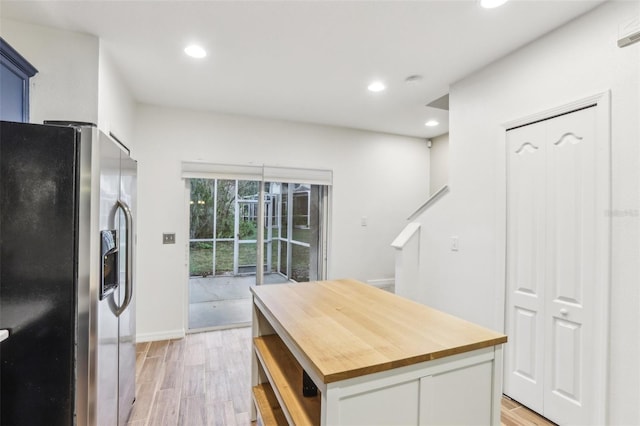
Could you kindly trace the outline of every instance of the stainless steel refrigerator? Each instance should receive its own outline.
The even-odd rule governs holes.
[[[135,229],[137,165],[124,146],[89,124],[56,122],[39,125],[1,121],[0,126],[0,329],[8,331],[8,338],[0,342],[0,425],[125,425],[135,397]]]

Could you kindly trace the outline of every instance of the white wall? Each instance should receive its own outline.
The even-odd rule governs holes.
[[[640,217],[637,213],[640,205],[640,43],[620,50],[616,44],[619,24],[640,13],[640,2],[609,2],[560,29],[453,85],[450,91],[450,194],[427,211],[423,217],[421,297],[426,303],[476,322],[499,330],[503,330],[505,197],[504,188],[504,123],[609,90],[612,96],[612,209],[633,213],[612,218],[612,254],[609,392],[609,424],[640,424],[639,313]],[[459,252],[449,251],[449,242],[452,235],[459,236]]]
[[[123,143],[131,150],[135,142],[133,138],[133,126],[135,110],[135,104],[130,91],[101,41],[99,51],[98,98],[98,127],[108,134],[111,132]]]
[[[448,156],[449,148],[449,135],[448,133],[435,137],[431,139],[432,143],[430,150],[430,194],[433,194],[444,186],[448,184],[449,174],[449,160]]]
[[[139,161],[138,276],[138,338],[145,340],[179,335],[185,331],[185,300],[188,216],[185,207],[185,183],[180,177],[182,160],[199,160],[217,163],[244,164],[248,163],[328,169],[334,172],[331,231],[330,236],[329,278],[353,277],[364,281],[394,277],[394,253],[390,243],[405,224],[405,219],[423,200],[428,190],[429,153],[426,140],[338,128],[139,105],[136,115],[134,157]],[[162,245],[161,240],[162,232],[176,232],[176,245]],[[368,227],[361,227],[361,216],[368,217]]]
[[[134,110],[134,102],[129,90],[98,38],[91,35],[3,19],[0,23],[0,35],[33,65],[38,69],[38,73],[31,79],[30,96],[30,122],[41,123],[45,120],[70,120],[97,123],[100,128],[107,133],[112,132],[128,145],[132,145]]]
[[[45,120],[71,120],[98,123],[98,69],[99,45],[98,38],[94,36],[2,19],[0,23],[0,35],[39,71],[31,80],[30,93],[30,123],[41,123]]]

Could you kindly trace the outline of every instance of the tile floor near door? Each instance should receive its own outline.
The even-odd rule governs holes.
[[[136,401],[130,417],[129,425],[141,426],[180,425],[188,426],[207,425],[249,425],[250,390],[250,327],[204,333],[191,334],[183,339],[138,344],[136,365],[137,387]]]
[[[133,426],[188,426],[211,425],[229,426],[250,424],[250,369],[251,327],[246,327],[186,335],[184,339],[138,344],[136,366],[137,387],[136,400],[128,425]],[[503,398],[501,422],[502,426],[550,426],[554,424],[530,411],[516,402]],[[464,407],[464,400],[459,404]]]

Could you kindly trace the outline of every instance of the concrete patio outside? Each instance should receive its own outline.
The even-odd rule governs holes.
[[[251,298],[250,287],[255,285],[255,275],[238,276],[193,277],[189,279],[189,330],[221,328],[248,325],[251,321]],[[273,273],[264,275],[264,284],[284,283],[289,282],[285,277],[279,274]]]

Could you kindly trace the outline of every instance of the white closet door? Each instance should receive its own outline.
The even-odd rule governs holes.
[[[605,213],[597,201],[597,166],[595,132],[596,108],[590,108],[547,121],[547,223],[545,335],[544,415],[560,424],[590,424],[595,403],[592,396],[596,384],[594,380],[594,350],[600,342],[596,342],[596,288],[607,283],[597,282],[598,248],[598,225]]]
[[[555,422],[564,425],[586,425],[596,423],[603,403],[596,397],[603,367],[597,351],[607,343],[598,322],[606,308],[598,290],[608,285],[603,271],[608,263],[606,217],[608,174],[608,147],[599,146],[596,138],[597,108],[589,108],[509,131],[507,135],[508,162],[507,215],[507,332],[510,338],[506,350],[505,393]]]
[[[508,282],[507,333],[509,337],[505,362],[505,393],[541,413],[543,409],[544,313],[545,290],[544,283],[545,235],[545,127],[543,123],[527,126],[508,132],[507,146],[508,152],[508,243],[507,276]]]

